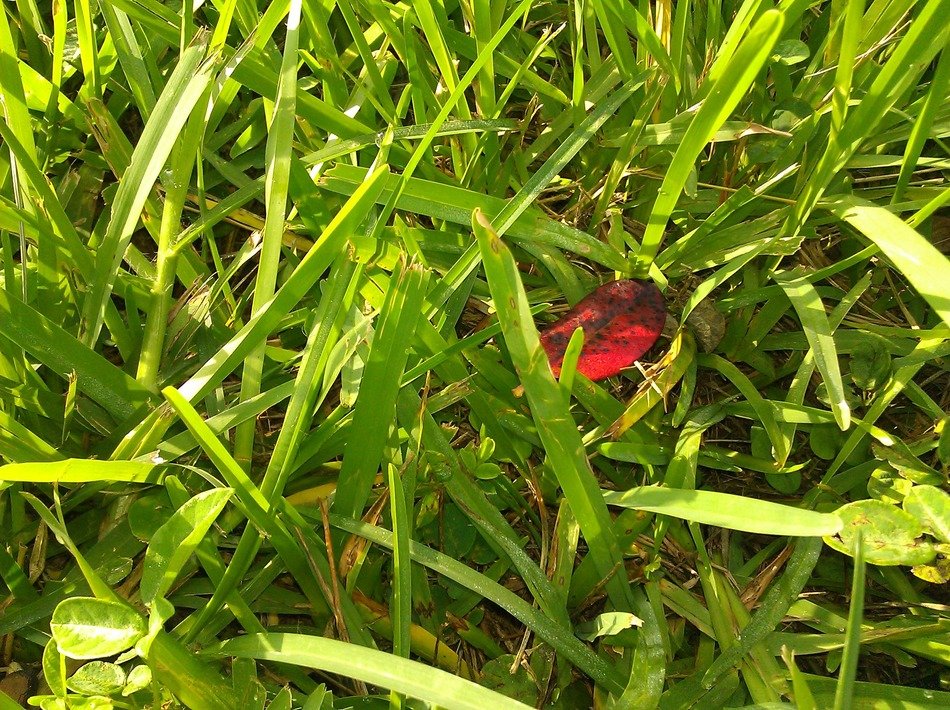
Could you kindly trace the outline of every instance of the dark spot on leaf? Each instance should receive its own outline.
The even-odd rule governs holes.
[[[651,347],[659,336],[666,318],[666,311],[662,295],[653,283],[631,279],[607,283],[592,292],[541,333],[541,343],[551,363],[554,374],[559,376],[561,363],[571,334],[579,326],[584,327],[585,341],[576,369],[591,379],[598,380],[611,376],[630,366]]]

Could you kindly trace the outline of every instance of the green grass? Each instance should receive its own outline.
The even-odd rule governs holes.
[[[0,667],[40,679],[35,691],[0,691],[0,709],[31,699],[42,707],[455,708],[944,708],[950,706],[950,492],[950,182],[950,14],[942,0],[445,2],[207,2],[182,15],[183,5],[152,0],[15,1],[0,24]],[[662,289],[670,314],[664,334],[638,367],[596,384],[575,371],[578,339],[555,380],[536,332],[606,280],[648,277]]]

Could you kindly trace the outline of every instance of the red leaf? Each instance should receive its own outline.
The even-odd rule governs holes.
[[[653,345],[659,336],[665,323],[666,310],[662,295],[654,283],[631,279],[608,283],[596,289],[540,334],[541,343],[548,357],[555,376],[559,376],[565,350],[572,334],[578,326],[583,327],[585,338],[584,345],[578,361],[577,370],[592,380],[599,380],[617,374],[625,368],[629,367]]]

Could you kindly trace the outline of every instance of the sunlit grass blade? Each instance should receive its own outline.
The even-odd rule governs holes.
[[[0,480],[39,483],[59,483],[68,484],[113,481],[144,483],[159,483],[160,470],[154,463],[135,461],[100,461],[88,459],[68,459],[61,461],[46,463],[19,463],[0,466]]]
[[[838,355],[827,314],[821,299],[813,285],[796,274],[790,274],[786,272],[772,276],[786,293],[798,316],[814,357],[815,364],[822,376],[837,424],[843,431],[849,429],[851,412],[846,397],[838,360]],[[785,455],[778,459],[785,461]]]
[[[321,236],[273,298],[213,357],[204,364],[179,390],[191,402],[204,396],[226,377],[242,361],[244,357],[267,338],[278,323],[303,297],[337,256],[345,241],[358,227],[379,195],[389,172],[387,166],[382,166],[373,171],[336,215]]]
[[[887,209],[855,197],[842,197],[828,203],[828,208],[840,219],[848,222],[878,247],[930,305],[946,324],[950,325],[950,299],[946,294],[945,284],[950,283],[950,261],[924,237]]]
[[[419,265],[410,265],[393,274],[382,310],[354,408],[353,434],[344,454],[334,506],[334,511],[356,518],[361,517],[362,511],[377,473],[395,413],[396,398],[420,315],[428,275]]]
[[[925,4],[875,77],[858,106],[852,111],[834,140],[828,144],[819,162],[798,197],[782,231],[793,232],[810,213],[835,174],[858,149],[866,136],[875,129],[897,100],[917,78],[921,69],[945,46],[945,38],[950,27],[950,20],[942,10],[940,2],[930,2]]]
[[[404,180],[405,186],[401,192],[394,193],[397,177],[392,177],[379,199],[387,202],[395,193],[399,195],[395,204],[397,208],[463,225],[469,225],[471,212],[477,208],[490,217],[500,213],[507,203],[499,198],[454,186],[415,178]],[[582,231],[552,220],[538,211],[530,209],[525,213],[521,214],[509,228],[507,234],[510,239],[528,244],[535,242],[569,251],[613,269],[623,271],[627,263],[616,249]],[[366,169],[353,166],[337,165],[326,173],[322,184],[329,190],[349,195],[365,180]]]
[[[96,342],[104,317],[106,301],[111,293],[119,266],[141,214],[142,207],[177,140],[179,134],[195,105],[211,81],[215,60],[205,58],[207,39],[206,35],[200,35],[183,54],[180,62],[161,95],[137,145],[129,168],[123,176],[113,204],[108,229],[96,253],[96,277],[92,282],[83,304],[83,323],[80,340],[90,346]]]
[[[639,509],[726,528],[766,534],[814,537],[833,533],[823,532],[831,530],[838,531],[841,527],[841,520],[834,515],[780,505],[776,503],[711,491],[648,487],[640,487],[621,492],[604,492],[604,498],[608,504]]]
[[[714,132],[729,116],[757,76],[767,59],[784,26],[783,13],[771,9],[760,17],[747,34],[721,76],[714,83],[696,113],[665,174],[650,216],[637,258],[638,274],[645,275],[660,247],[668,221],[693,168],[695,160]]]
[[[455,110],[464,93],[484,66],[493,58],[492,54],[530,5],[530,0],[521,0],[492,37],[481,49],[476,59],[454,87],[430,125],[429,129],[416,147],[406,164],[398,182],[391,195],[387,198],[377,224],[379,230],[389,220],[409,180],[430,148],[437,132],[453,110]]]
[[[297,91],[297,72],[301,11],[301,0],[291,0],[286,22],[287,28],[273,113],[269,124],[265,155],[265,207],[266,213],[251,306],[252,316],[258,315],[275,293],[284,231],[291,161],[291,148],[294,132]],[[244,360],[241,383],[241,399],[248,399],[260,393],[264,362],[264,343],[260,342]],[[255,422],[244,422],[236,428],[234,438],[234,454],[237,460],[249,469],[253,450],[255,431]]]
[[[286,633],[269,633],[230,639],[210,650],[216,654],[269,660],[336,673],[394,690],[438,705],[466,710],[482,710],[488,706],[504,710],[523,710],[530,707],[498,693],[466,680],[407,659],[371,649],[360,648],[335,640],[309,635]]]
[[[937,61],[937,68],[932,79],[930,87],[913,127],[906,145],[899,175],[891,200],[891,204],[897,204],[903,199],[914,173],[918,166],[924,146],[930,137],[935,117],[943,96],[947,95],[950,82],[950,52],[943,51]]]

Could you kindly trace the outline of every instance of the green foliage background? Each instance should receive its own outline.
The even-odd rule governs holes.
[[[377,707],[950,707],[948,625],[950,264],[948,253],[950,17],[946,0],[625,1],[221,0],[186,5],[150,0],[13,1],[0,24],[0,624],[4,666],[40,681],[31,701],[44,707],[292,708]],[[650,278],[663,290],[670,314],[665,333],[639,366],[597,384],[574,371],[579,340],[555,381],[536,333],[601,283],[623,277]],[[0,709],[19,706],[0,692]]]

